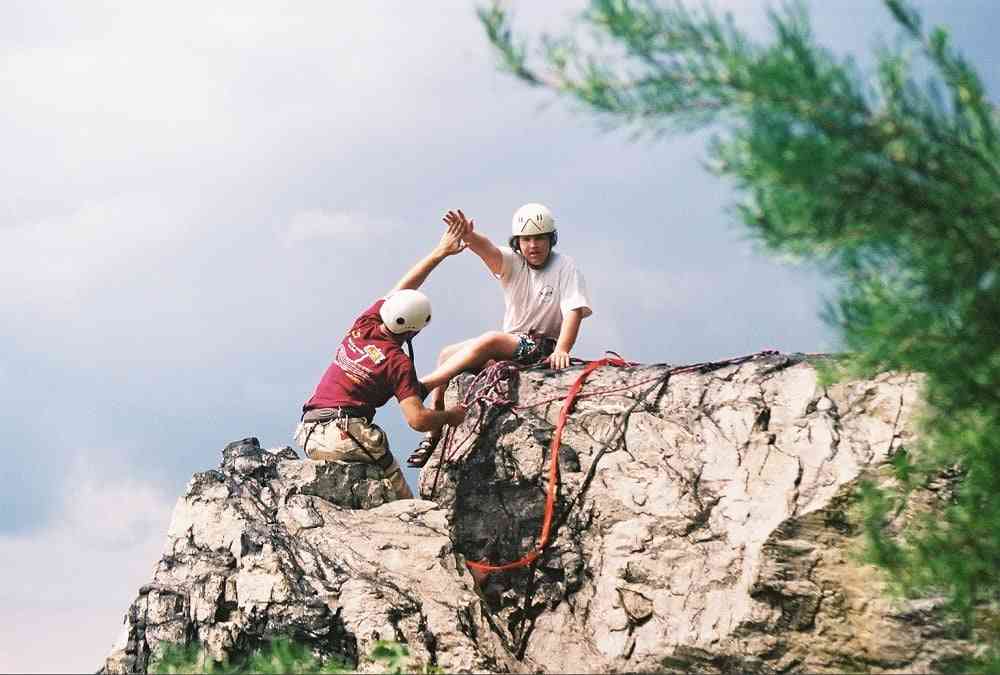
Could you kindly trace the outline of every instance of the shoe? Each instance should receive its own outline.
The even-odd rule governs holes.
[[[428,462],[440,439],[440,436],[436,437],[425,437],[414,451],[409,456],[406,461],[407,465],[411,467],[418,468],[422,467]]]

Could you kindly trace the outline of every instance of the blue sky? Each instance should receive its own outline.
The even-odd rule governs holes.
[[[93,670],[114,640],[123,611],[157,559],[172,505],[192,473],[217,465],[223,444],[252,434],[271,447],[289,444],[296,418],[350,321],[436,243],[445,210],[462,207],[495,242],[505,240],[512,211],[529,200],[550,205],[560,225],[560,249],[574,257],[591,287],[595,314],[584,322],[576,355],[595,358],[608,348],[643,362],[691,362],[774,348],[792,352],[835,349],[836,339],[817,317],[828,281],[815,271],[782,264],[757,254],[727,211],[734,193],[702,168],[706,134],[633,143],[624,132],[607,133],[567,102],[528,88],[499,72],[469,2],[410,3],[381,1],[366,3],[262,3],[26,2],[0,4],[0,143],[7,159],[0,168],[0,313],[0,439],[5,450],[5,486],[0,495],[0,572],[17,582],[0,591],[4,634],[0,639],[0,670]],[[416,341],[418,370],[427,372],[441,346],[500,326],[501,292],[478,259],[468,254],[445,261],[424,287],[434,303],[435,323]],[[996,93],[998,87],[997,6],[989,1],[920,2],[928,22],[945,24]],[[810,2],[818,38],[837,52],[865,58],[877,35],[894,36],[887,12],[875,1]],[[584,2],[510,3],[522,31],[561,30]],[[765,35],[764,2],[728,0],[713,3],[757,35]],[[379,414],[398,456],[404,457],[417,440],[391,403]],[[55,633],[68,647],[53,654],[50,642]]]

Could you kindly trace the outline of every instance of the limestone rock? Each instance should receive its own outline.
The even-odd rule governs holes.
[[[516,653],[550,672],[685,671],[722,672],[929,672],[971,646],[947,635],[932,618],[925,627],[899,617],[914,615],[914,606],[887,600],[876,571],[855,561],[860,538],[846,523],[847,498],[863,473],[875,471],[913,437],[913,414],[918,401],[919,377],[888,373],[873,380],[820,387],[815,367],[804,356],[769,354],[739,364],[712,365],[667,377],[668,365],[599,369],[589,377],[562,438],[555,538],[532,569],[490,575],[483,585],[493,622]],[[438,469],[439,453],[423,471],[420,490],[451,513],[456,548],[471,560],[514,561],[531,548],[538,534],[547,486],[548,445],[565,393],[578,371],[521,373],[515,410],[489,414],[485,433],[454,462]],[[653,385],[646,401],[637,398]]]
[[[253,438],[227,445],[220,469],[196,474],[175,508],[163,557],[126,615],[123,636],[103,667],[108,672],[143,672],[165,643],[201,641],[214,658],[244,654],[273,636],[292,636],[321,654],[338,655],[365,672],[378,668],[365,658],[377,638],[405,642],[416,659],[451,672],[696,672],[700,673],[939,672],[975,646],[956,637],[942,619],[936,601],[896,602],[885,594],[877,572],[856,561],[860,537],[851,515],[851,492],[864,477],[888,482],[887,461],[912,441],[921,378],[897,373],[823,388],[811,360],[801,355],[770,354],[677,371],[666,365],[600,368],[588,378],[561,440],[553,538],[534,565],[473,582],[463,560],[513,561],[535,546],[544,512],[551,440],[565,393],[581,369],[523,371],[510,388],[514,408],[474,407],[455,437],[421,472],[421,500],[392,501],[392,489],[373,466],[299,460],[291,449],[262,450]],[[947,488],[917,492],[903,515],[936,507],[948,493]],[[465,376],[451,387],[451,398],[467,393],[477,380]]]
[[[250,652],[268,638],[287,636],[310,645],[319,655],[340,657],[364,671],[379,669],[364,659],[377,639],[404,641],[416,658],[427,664],[447,663],[452,671],[503,671],[512,668],[497,637],[483,624],[481,608],[470,577],[453,552],[444,512],[433,503],[417,500],[393,501],[393,489],[377,469],[365,465],[299,460],[292,449],[262,450],[255,438],[227,445],[220,469],[196,474],[175,507],[163,556],[126,615],[123,632],[102,670],[109,673],[146,672],[152,656],[168,644],[200,642],[216,661]]]

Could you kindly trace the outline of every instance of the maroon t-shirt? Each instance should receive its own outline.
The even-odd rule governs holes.
[[[380,299],[359,316],[337,350],[334,360],[325,372],[312,397],[306,403],[303,409],[351,406],[369,408],[372,417],[375,409],[385,404],[393,394],[400,401],[412,396],[420,396],[420,385],[412,362],[402,349],[403,337],[382,332],[382,322],[379,311],[385,299]]]

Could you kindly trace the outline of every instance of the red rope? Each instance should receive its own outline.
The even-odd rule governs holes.
[[[743,361],[763,355],[778,353],[772,350],[766,350],[744,357],[736,357],[722,361],[714,362],[706,362],[670,368],[670,376],[692,372],[709,367],[716,367],[744,362]],[[577,398],[583,398],[603,395],[637,388],[662,378],[662,373],[649,378],[618,387],[591,391],[578,394]],[[511,407],[516,410],[522,410],[557,401],[564,398],[562,394]],[[621,364],[615,363],[615,365],[623,365],[634,366],[639,364],[628,362]]]
[[[592,391],[578,394],[577,398],[583,398],[607,394],[637,388],[643,385],[662,378],[663,374],[659,374],[654,377],[614,388]],[[553,402],[564,399],[564,395],[558,395],[529,403],[513,406],[513,409],[518,410],[526,409]]]
[[[492,564],[468,561],[466,564],[476,579],[480,580],[490,573],[495,572],[512,570],[528,566],[538,558],[548,543],[554,512],[555,499],[558,486],[558,461],[562,433],[576,399],[585,379],[595,370],[604,365],[625,366],[625,360],[618,358],[606,358],[590,362],[573,383],[566,395],[564,401],[550,446],[550,463],[548,485],[543,523],[537,543],[533,549],[516,561],[502,564]]]
[[[582,384],[594,370],[605,365],[620,367],[639,365],[615,356],[589,362],[565,394],[514,406],[511,391],[520,369],[513,362],[505,361],[498,362],[480,372],[470,384],[462,400],[467,409],[479,403],[479,415],[466,435],[454,448],[454,429],[450,427],[443,441],[442,451],[431,493],[435,493],[441,467],[459,457],[465,450],[465,444],[479,433],[485,421],[487,408],[491,405],[508,407],[518,410],[534,407],[561,399],[564,401],[550,446],[550,462],[548,486],[543,523],[536,545],[518,560],[501,564],[466,561],[467,566],[478,583],[492,572],[508,571],[525,567],[537,560],[547,545],[551,532],[558,481],[558,461],[562,432],[577,399],[633,389],[664,378],[664,373],[623,386],[581,393]],[[776,354],[772,349],[749,355],[720,361],[693,364],[668,369],[668,376],[691,372],[711,370],[728,365],[740,364],[762,356]]]

